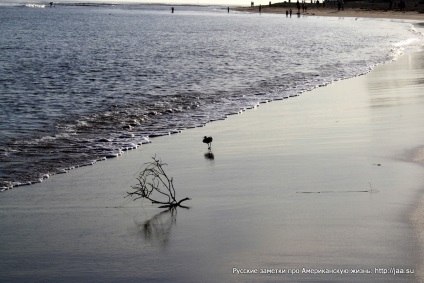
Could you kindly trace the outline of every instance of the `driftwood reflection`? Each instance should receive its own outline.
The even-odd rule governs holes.
[[[169,241],[171,230],[176,222],[176,218],[177,212],[176,208],[170,208],[159,213],[155,215],[150,219],[142,223],[141,224],[137,223],[142,233],[143,238],[147,241],[158,244],[163,247],[166,247]]]

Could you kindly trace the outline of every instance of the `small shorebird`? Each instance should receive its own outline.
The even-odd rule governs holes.
[[[208,146],[209,151],[211,148],[211,144],[213,140],[213,138],[211,137],[204,136],[203,141],[204,144],[205,142]]]

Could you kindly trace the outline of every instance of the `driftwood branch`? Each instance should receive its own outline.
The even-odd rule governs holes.
[[[191,199],[187,197],[177,201],[176,194],[173,182],[173,178],[167,175],[163,167],[168,165],[156,157],[152,157],[153,161],[146,163],[144,169],[139,174],[138,179],[137,177],[138,184],[131,187],[133,191],[127,193],[127,197],[131,197],[135,200],[144,198],[155,204],[160,204],[162,208],[186,207],[181,205],[181,203]]]

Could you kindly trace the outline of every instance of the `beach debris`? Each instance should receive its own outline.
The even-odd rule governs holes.
[[[297,193],[308,194],[312,194],[329,193],[378,193],[379,191],[375,189],[374,190],[370,182],[369,184],[370,188],[369,190],[356,190],[338,191],[304,191],[296,192]]]
[[[138,179],[138,184],[130,187],[134,190],[131,192],[127,192],[127,197],[133,197],[134,200],[141,199],[146,199],[150,201],[154,204],[161,204],[160,208],[168,208],[170,209],[178,207],[189,208],[180,204],[191,199],[187,197],[177,201],[176,194],[173,182],[173,178],[167,175],[163,167],[168,165],[158,158],[152,157],[153,161],[145,163],[144,168],[139,174]]]
[[[311,194],[328,193],[371,193],[378,192],[375,190],[352,190],[350,191],[305,191],[297,192],[295,193]]]
[[[211,144],[213,140],[213,139],[210,135],[209,137],[205,136],[204,135],[203,142],[204,144],[205,142],[208,146],[208,149],[211,150]]]

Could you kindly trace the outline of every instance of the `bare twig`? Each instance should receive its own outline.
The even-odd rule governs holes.
[[[139,184],[132,186],[133,192],[127,192],[127,197],[132,197],[136,200],[142,198],[148,199],[150,201],[155,204],[161,204],[160,208],[186,207],[181,205],[181,203],[191,199],[187,197],[178,201],[176,198],[176,192],[173,183],[173,177],[168,177],[163,168],[166,164],[156,157],[152,157],[153,161],[145,163],[145,167],[140,173],[137,179]]]

